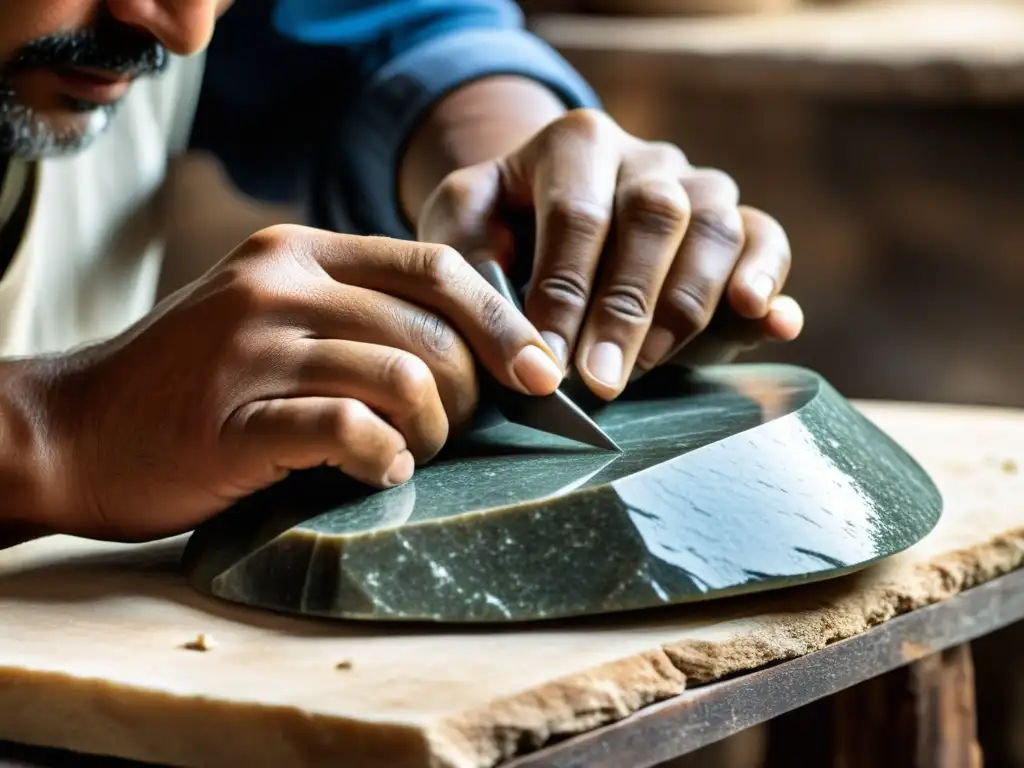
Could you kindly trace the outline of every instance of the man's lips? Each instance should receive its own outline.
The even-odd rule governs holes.
[[[89,68],[63,68],[53,70],[61,82],[61,89],[66,96],[82,101],[102,105],[114,104],[125,95],[132,83],[134,78],[128,75]]]

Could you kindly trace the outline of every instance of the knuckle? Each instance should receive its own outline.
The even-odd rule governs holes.
[[[559,198],[551,201],[548,216],[550,223],[555,229],[570,236],[575,236],[586,239],[594,239],[602,237],[609,223],[609,214],[600,203],[577,198]]]
[[[386,367],[385,376],[386,385],[390,393],[406,410],[411,412],[420,409],[427,403],[433,384],[432,372],[425,362],[413,355],[405,353],[396,353],[390,359]]]
[[[279,224],[262,229],[247,237],[240,246],[235,249],[224,263],[225,267],[234,268],[236,275],[243,275],[251,284],[259,283],[264,292],[290,293],[287,288],[312,274],[318,274],[322,271],[318,262],[321,256],[318,252],[323,250],[315,238],[311,238],[308,229],[297,225]],[[288,275],[282,276],[282,270],[287,271]]]
[[[588,108],[579,108],[570,111],[556,124],[559,130],[567,133],[579,139],[596,142],[609,130],[611,121],[609,117],[602,111]]]
[[[590,287],[587,280],[583,275],[576,271],[565,269],[561,269],[553,273],[545,276],[536,284],[536,291],[550,303],[563,308],[582,311],[586,308],[590,293]]]
[[[779,261],[784,266],[789,266],[791,259],[791,245],[786,230],[776,218],[765,212],[757,209],[741,206],[740,208],[744,221],[745,230],[749,239],[755,239],[779,254]]]
[[[663,166],[679,169],[686,168],[689,164],[688,158],[682,149],[676,145],[668,142],[659,141],[649,143],[649,148],[655,159]]]
[[[683,229],[689,218],[689,212],[680,186],[676,195],[666,188],[661,189],[651,185],[637,185],[621,192],[621,205],[626,225],[637,227],[656,235],[668,237],[675,235]]]
[[[341,445],[349,445],[358,437],[358,433],[366,418],[367,410],[362,404],[354,400],[338,400],[333,407],[325,411],[323,416],[328,422],[324,425],[328,433]]]
[[[414,345],[430,358],[442,358],[449,354],[460,340],[454,330],[440,317],[428,312],[416,313],[411,322],[411,337]]]
[[[460,279],[466,264],[465,260],[459,252],[450,246],[438,244],[429,244],[413,251],[413,264],[410,270],[414,277],[427,281],[432,288],[443,288]]]
[[[425,204],[419,222],[421,239],[462,247],[475,247],[488,241],[487,224],[491,218],[490,213],[499,185],[497,164],[493,162],[459,169],[447,175]]]
[[[683,327],[695,332],[703,331],[708,325],[714,310],[712,298],[709,291],[692,283],[685,283],[671,287],[662,301],[664,308],[672,316],[668,326],[672,328]]]
[[[651,305],[646,292],[641,286],[619,283],[608,288],[603,294],[600,300],[600,306],[609,315],[619,320],[632,324],[645,321],[650,317]]]
[[[478,317],[480,325],[489,338],[497,339],[506,333],[515,324],[510,319],[510,313],[515,309],[503,297],[493,292],[488,292],[479,300],[479,313]]]
[[[270,252],[290,252],[298,249],[305,240],[305,229],[296,225],[278,224],[259,230],[246,238],[244,250],[249,253],[260,254]]]
[[[723,204],[727,203],[733,205],[737,204],[740,194],[739,186],[733,177],[727,173],[718,169],[710,168],[701,170],[697,176],[698,181],[708,197]]]
[[[734,251],[738,250],[742,247],[745,238],[743,228],[738,216],[730,214],[735,212],[710,208],[694,211],[689,222],[689,232],[701,238]]]
[[[461,219],[462,212],[471,209],[474,201],[479,195],[480,181],[473,168],[464,168],[448,174],[437,188],[433,204],[446,217],[457,221]]]

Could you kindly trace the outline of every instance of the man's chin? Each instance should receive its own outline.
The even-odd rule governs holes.
[[[34,160],[71,155],[83,151],[93,144],[109,128],[115,105],[99,107],[76,102],[65,109],[36,112],[24,107],[0,104],[0,155],[10,155],[24,159]]]

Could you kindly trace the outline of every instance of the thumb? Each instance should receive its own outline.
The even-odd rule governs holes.
[[[417,238],[422,241],[447,245],[454,248],[470,261],[486,257],[504,259],[511,255],[501,252],[510,249],[511,233],[505,228],[507,234],[503,235],[499,212],[503,196],[502,175],[497,161],[489,161],[455,171],[447,176],[426,201],[418,225]]]

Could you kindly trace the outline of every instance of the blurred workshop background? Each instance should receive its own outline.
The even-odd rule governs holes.
[[[1024,0],[888,0],[522,0],[532,29],[563,53],[599,91],[609,111],[627,129],[644,138],[669,140],[682,146],[694,164],[725,168],[737,179],[746,201],[775,214],[788,230],[796,262],[789,289],[804,305],[809,322],[803,339],[785,348],[764,349],[753,356],[815,367],[849,397],[1024,406]],[[986,766],[1024,767],[1024,631],[1012,628],[973,645],[978,694],[978,727]],[[673,765],[769,766],[783,763],[772,758],[782,741],[803,740],[807,765],[863,766],[865,757],[825,751],[837,736],[836,707],[851,706],[855,691],[846,699],[807,708]]]

